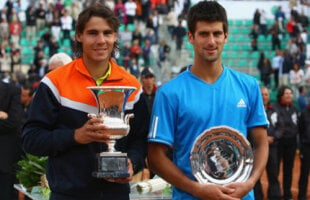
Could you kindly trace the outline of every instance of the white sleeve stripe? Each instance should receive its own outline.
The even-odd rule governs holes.
[[[65,107],[71,108],[73,109],[82,111],[87,113],[98,114],[98,107],[96,106],[92,106],[82,103],[74,101],[71,100],[67,98],[61,97],[61,105]]]
[[[48,77],[44,76],[42,80],[40,81],[43,83],[47,85],[51,90],[58,102],[61,103],[59,92],[58,90],[52,82]]]
[[[149,138],[155,138],[156,136],[157,129],[158,123],[158,116],[154,116],[151,127],[149,134]]]
[[[54,95],[54,96],[57,100],[62,106],[76,110],[79,110],[88,113],[92,113],[96,114],[98,113],[98,109],[97,106],[91,106],[80,102],[74,101],[64,97],[61,97],[58,90],[49,78],[45,76],[41,81],[43,83],[47,85],[50,89]]]

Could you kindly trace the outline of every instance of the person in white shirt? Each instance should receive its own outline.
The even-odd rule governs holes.
[[[293,93],[294,93],[294,97],[298,97],[299,96],[298,87],[302,85],[304,78],[304,73],[303,69],[301,69],[298,63],[294,63],[293,67],[294,68],[290,70],[289,77],[290,84],[292,85]]]
[[[310,59],[309,59],[305,61],[305,70],[304,83],[308,86],[310,86]]]
[[[73,19],[69,14],[69,13],[67,9],[65,9],[64,12],[63,16],[60,18],[61,26],[63,33],[63,39],[70,39],[70,33],[72,29]]]
[[[127,24],[134,24],[134,20],[135,18],[137,5],[136,4],[133,0],[129,0],[123,5],[125,6],[125,10],[127,19]]]
[[[282,52],[281,50],[277,50],[276,52],[276,56],[272,59],[272,67],[274,75],[275,84],[275,88],[278,88],[279,84],[279,77],[280,69],[282,69],[283,61]]]

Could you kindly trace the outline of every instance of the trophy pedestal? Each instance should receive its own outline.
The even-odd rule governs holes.
[[[93,172],[92,175],[97,178],[126,178],[130,176],[128,172],[127,155],[127,153],[115,152],[101,152],[97,157],[97,171]]]

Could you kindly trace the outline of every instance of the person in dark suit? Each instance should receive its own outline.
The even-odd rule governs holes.
[[[14,85],[10,83],[5,83],[0,80],[0,156],[1,160],[0,165],[0,200],[8,200],[17,199],[17,193],[14,189],[13,186],[15,179],[15,170],[16,164],[22,152],[21,147],[20,133],[21,123],[22,109],[20,97],[20,89]]]

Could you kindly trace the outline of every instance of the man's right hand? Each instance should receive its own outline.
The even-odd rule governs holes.
[[[0,111],[0,119],[3,119],[4,120],[8,118],[8,114],[6,112],[2,111]]]

